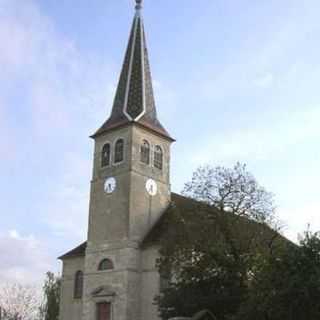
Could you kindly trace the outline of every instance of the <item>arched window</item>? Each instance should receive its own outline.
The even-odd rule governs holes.
[[[111,144],[107,143],[103,146],[101,157],[101,166],[103,167],[108,166],[110,165],[111,151],[110,145]]]
[[[114,269],[114,267],[113,262],[109,259],[105,259],[101,261],[98,267],[98,270],[101,271],[106,270],[110,270]]]
[[[114,160],[115,163],[119,163],[123,161],[124,159],[124,140],[122,139],[118,139],[115,145],[115,149]]]
[[[77,271],[75,275],[74,284],[74,298],[77,299],[82,298],[83,290],[83,272],[81,271]]]
[[[156,146],[155,148],[154,155],[154,167],[158,168],[158,169],[162,170],[163,166],[163,152],[160,146]]]
[[[141,146],[140,151],[140,158],[141,162],[146,163],[144,164],[149,164],[150,162],[150,143],[149,145],[148,141],[144,140]]]

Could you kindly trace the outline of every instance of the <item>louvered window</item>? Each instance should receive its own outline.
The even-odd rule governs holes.
[[[161,170],[163,169],[163,152],[160,146],[156,146],[155,148],[154,155],[154,167],[155,167]]]
[[[110,164],[111,152],[111,148],[109,143],[108,143],[103,146],[101,157],[101,166],[104,167],[109,166]]]
[[[148,141],[144,140],[141,146],[140,154],[140,158],[141,162],[142,162],[148,165],[150,162],[150,143],[149,145]]]
[[[119,163],[123,161],[124,159],[124,140],[122,139],[118,139],[115,145],[115,150],[114,161],[115,163]]]

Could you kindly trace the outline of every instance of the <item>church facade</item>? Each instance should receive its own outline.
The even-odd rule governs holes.
[[[136,10],[111,114],[109,118],[92,137],[94,141],[94,159],[90,198],[88,236],[87,241],[59,258],[63,261],[60,320],[154,320],[158,319],[157,307],[154,303],[154,298],[159,292],[160,280],[156,265],[159,247],[156,241],[149,241],[172,201],[181,200],[180,196],[170,193],[170,147],[174,140],[158,120],[152,86],[152,82],[141,9],[141,1],[137,0]]]

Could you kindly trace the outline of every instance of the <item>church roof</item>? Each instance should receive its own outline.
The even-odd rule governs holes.
[[[170,212],[170,206],[160,217],[154,224],[146,234],[143,238],[142,245],[145,245],[150,243],[154,243],[158,241],[166,228],[167,218]],[[199,202],[193,199],[185,197],[181,195],[175,193],[171,193],[171,205],[172,205],[178,208],[182,211],[190,210],[197,211],[199,207]],[[212,210],[216,210],[214,207]]]
[[[85,242],[83,243],[70,251],[69,251],[58,258],[58,259],[63,260],[70,258],[81,257],[85,255],[86,248],[87,246],[87,242]]]
[[[114,129],[134,123],[158,134],[168,139],[173,140],[157,118],[157,115],[153,90],[151,73],[146,43],[146,39],[141,11],[141,1],[137,0],[136,13],[133,22],[124,61],[117,88],[111,114],[109,118],[97,131],[92,137],[94,138],[104,133]]]
[[[142,238],[141,243],[141,247],[145,247],[151,245],[159,243],[164,234],[168,226],[168,219],[167,219],[172,211],[170,209],[173,207],[179,210],[181,213],[186,212],[198,212],[205,204],[196,200],[189,198],[183,196],[175,193],[171,193],[171,206],[167,208],[164,212],[160,217],[149,230]],[[239,233],[244,233],[244,231],[249,230],[255,230],[259,231],[261,237],[266,239],[270,239],[270,236],[275,235],[279,236],[279,238],[286,243],[289,243],[289,240],[288,240],[267,226],[241,216],[241,223],[240,230],[238,229]],[[62,260],[81,256],[85,256],[85,254],[87,243],[85,242],[79,246],[58,258]],[[225,211],[226,219],[233,219],[235,216]],[[210,207],[213,213],[217,214],[221,212],[215,207]],[[239,234],[240,239],[241,235]]]
[[[160,236],[162,232],[164,224],[165,219],[170,211],[166,210],[150,229],[148,233],[143,237],[142,244],[152,241],[156,241]],[[190,211],[192,205],[194,207],[197,202],[193,200],[174,193],[172,193],[172,202],[181,209],[188,207]],[[87,248],[87,242],[82,243],[82,244],[68,252],[57,258],[61,260],[78,257],[85,256],[86,246]]]

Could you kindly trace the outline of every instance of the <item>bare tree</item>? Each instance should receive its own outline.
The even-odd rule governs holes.
[[[191,181],[185,185],[184,194],[190,197],[207,203],[223,211],[232,213],[238,216],[243,216],[262,223],[273,224],[275,218],[274,214],[275,210],[273,194],[267,191],[260,185],[252,174],[247,170],[246,165],[238,162],[232,168],[203,166],[197,169],[194,173]]]
[[[39,294],[38,290],[34,287],[17,284],[6,284],[0,288],[0,308],[1,312],[0,319],[3,320],[38,320],[38,315],[40,303]]]
[[[247,165],[237,162],[232,168],[204,166],[200,167],[193,173],[192,180],[186,184],[183,193],[187,196],[208,204],[218,209],[222,212],[228,212],[232,213],[234,217],[249,219],[269,227],[275,231],[264,238],[264,245],[268,247],[272,253],[274,243],[278,237],[284,224],[275,216],[275,208],[274,195],[259,184],[254,175],[247,170]],[[250,235],[247,242],[244,245],[248,247],[254,245],[257,239],[261,241],[260,229],[256,229]],[[224,234],[227,238],[231,236],[225,225],[226,221],[223,216],[218,222],[224,230]],[[239,229],[243,229],[242,221]],[[235,239],[229,238],[229,243]],[[236,230],[235,225],[231,226]],[[208,210],[209,216],[211,211]],[[239,245],[234,243],[233,245]]]

